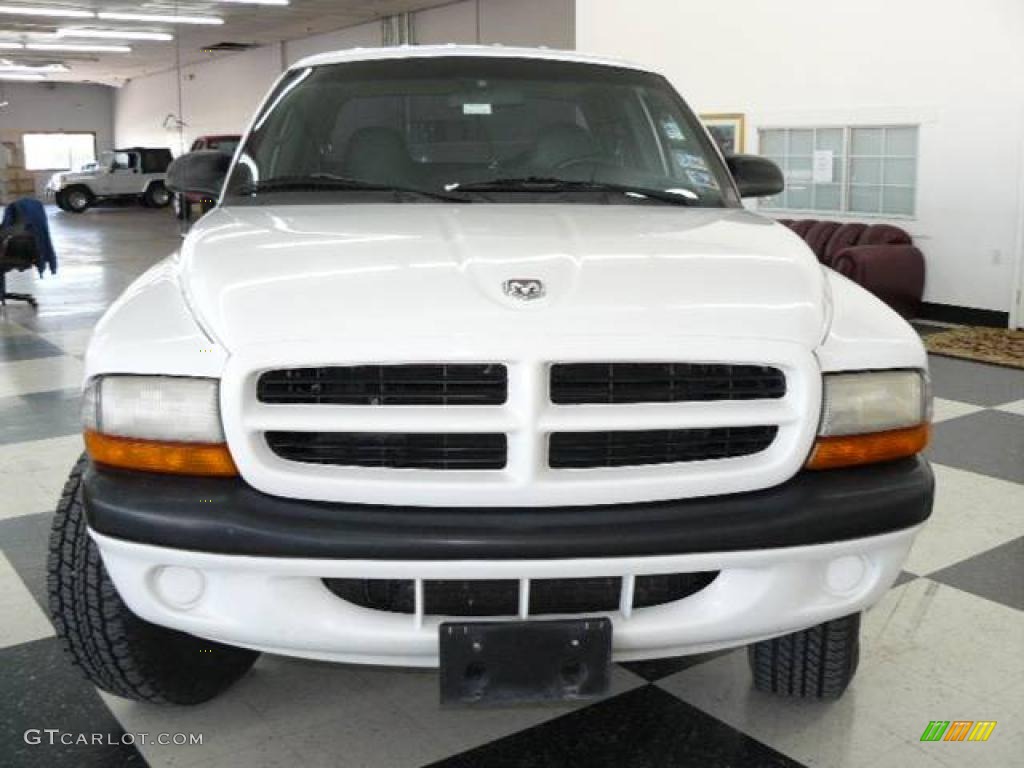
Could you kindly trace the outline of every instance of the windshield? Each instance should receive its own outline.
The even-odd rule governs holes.
[[[663,77],[625,68],[546,60],[460,56],[342,63],[295,70],[279,84],[256,120],[229,180],[225,204],[295,204],[333,202],[557,202],[646,203],[716,207],[740,205],[731,180],[695,117]]]

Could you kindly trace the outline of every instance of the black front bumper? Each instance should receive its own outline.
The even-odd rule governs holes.
[[[90,466],[83,481],[88,524],[95,532],[120,539],[179,549],[241,555],[343,559],[458,560],[477,559],[532,559],[641,556],[748,550],[818,544],[882,534],[919,524],[931,514],[935,480],[927,463],[921,457],[861,468],[802,473],[780,486],[751,493],[650,503],[588,507],[526,508],[445,508],[378,506],[293,500],[263,494],[239,479],[199,479],[111,470]]]

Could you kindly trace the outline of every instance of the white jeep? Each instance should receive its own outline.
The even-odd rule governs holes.
[[[47,195],[53,198],[59,208],[67,212],[81,213],[98,203],[114,200],[136,199],[145,207],[164,208],[171,202],[171,196],[165,185],[166,171],[173,159],[169,149],[129,148],[102,153],[99,162],[83,167],[80,171],[56,173],[50,179],[46,188]]]
[[[173,192],[216,194],[221,202],[189,234],[180,250],[143,275],[105,314],[87,351],[83,415],[87,455],[72,472],[54,520],[49,571],[53,615],[74,661],[97,686],[123,696],[184,705],[208,700],[244,674],[261,652],[349,663],[439,667],[443,702],[520,701],[589,697],[604,691],[612,662],[691,654],[747,645],[756,687],[784,695],[835,698],[848,686],[857,666],[859,615],[889,589],[933,503],[933,476],[923,457],[931,408],[924,348],[912,328],[876,298],[818,263],[803,241],[779,224],[743,209],[740,197],[774,195],[784,183],[776,166],[753,156],[724,157],[664,77],[626,63],[554,51],[472,47],[349,50],[294,64],[265,99],[233,159],[212,151],[185,155],[168,173]]]

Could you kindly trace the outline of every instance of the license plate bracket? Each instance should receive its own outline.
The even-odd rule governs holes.
[[[574,620],[463,622],[444,622],[439,629],[441,703],[448,705],[506,704],[591,699],[607,692],[610,681],[612,624],[609,619],[600,617]]]

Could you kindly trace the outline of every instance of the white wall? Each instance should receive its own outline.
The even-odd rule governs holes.
[[[180,82],[176,70],[132,80],[118,91],[115,106],[115,134],[119,145],[167,146],[177,154],[183,149],[177,132],[163,127],[167,115],[181,115],[185,123],[185,146],[198,135],[241,132],[270,85],[283,69],[281,47],[275,44],[182,69]],[[182,107],[179,113],[178,98],[179,81],[181,87]]]
[[[97,153],[113,148],[114,137],[114,90],[108,86],[64,83],[51,83],[45,84],[6,82],[0,84],[0,101],[7,101],[9,105],[0,110],[0,140],[19,141],[21,134],[28,132],[95,132]],[[37,194],[42,188],[51,172],[35,173]]]
[[[733,0],[727,4],[650,0],[626,3],[619,0],[577,0],[576,46],[579,50],[621,56],[663,70],[698,112],[741,112],[747,115],[748,151],[756,151],[758,126],[906,122],[920,123],[917,216],[913,221],[895,221],[912,233],[927,257],[926,301],[1009,312],[1014,295],[1014,261],[1023,258],[1016,233],[1024,215],[1024,158],[1024,3],[1019,0],[970,0],[931,2],[924,0],[865,0],[828,4],[817,0]]]

